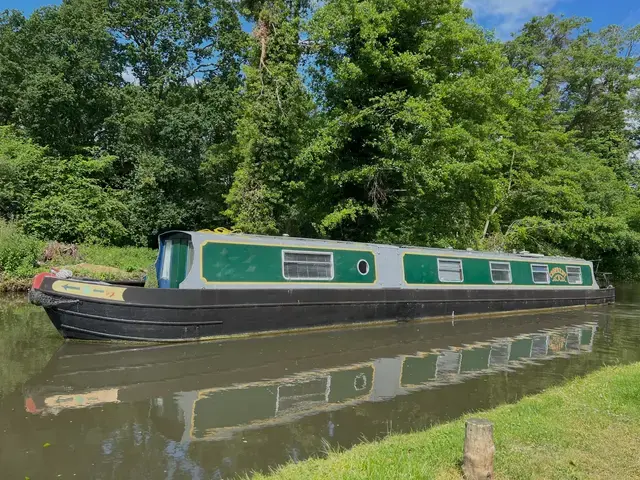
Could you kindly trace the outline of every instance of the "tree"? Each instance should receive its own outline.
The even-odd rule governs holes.
[[[622,179],[630,172],[629,156],[637,147],[636,139],[640,125],[631,121],[635,111],[633,94],[640,86],[639,54],[640,27],[625,30],[617,26],[609,26],[598,32],[587,30],[588,19],[565,18],[550,15],[540,18],[535,18],[525,25],[521,33],[505,46],[512,65],[537,82],[540,87],[540,92],[552,105],[556,115],[567,132],[572,134],[583,151],[595,153],[614,169]]]
[[[235,227],[247,232],[269,234],[283,232],[299,234],[305,222],[297,211],[295,190],[303,187],[304,181],[296,167],[295,159],[308,140],[310,119],[313,105],[298,71],[301,56],[300,37],[300,26],[308,4],[303,0],[276,0],[267,2],[249,1],[242,4],[245,13],[255,22],[254,39],[249,58],[249,64],[244,67],[245,82],[241,116],[235,131],[237,146],[234,152],[238,159],[238,168],[234,176],[234,182],[227,198],[228,208],[226,212]]]
[[[0,196],[0,216],[20,223],[25,231],[43,239],[55,239],[67,242],[79,242],[125,244],[128,239],[126,207],[122,201],[122,192],[108,187],[108,181],[112,173],[114,158],[95,151],[92,156],[78,155],[67,158],[51,155],[46,150],[19,136],[9,127],[0,127],[0,182],[3,186]]]
[[[36,10],[28,19],[15,12],[5,12],[0,20],[0,50],[2,54],[0,66],[4,85],[0,89],[0,121],[17,125],[39,144],[50,147],[63,155],[78,153],[82,148],[96,145],[101,134],[102,123],[111,111],[110,90],[122,83],[121,73],[123,68],[120,59],[115,53],[115,39],[107,32],[104,5],[99,0],[69,0],[59,7],[47,7]]]
[[[494,227],[494,236],[489,243],[500,248],[526,249],[546,253],[566,254],[601,261],[605,269],[615,268],[621,277],[637,273],[640,232],[635,222],[638,207],[636,171],[632,158],[637,145],[639,124],[634,121],[638,114],[636,99],[638,64],[636,46],[639,32],[635,28],[628,31],[613,26],[596,33],[587,30],[587,19],[566,19],[550,16],[534,19],[504,48],[511,63],[531,84],[531,111],[545,112],[528,128],[530,140],[530,169],[515,172],[510,198]],[[544,154],[534,151],[542,146]]]
[[[130,80],[128,85],[114,92],[115,112],[105,120],[106,137],[105,148],[117,156],[120,162],[119,176],[127,190],[127,202],[130,208],[133,239],[143,244],[152,241],[159,231],[170,228],[197,228],[217,223],[223,218],[220,214],[229,185],[216,180],[229,174],[210,161],[213,152],[230,144],[239,106],[240,65],[244,57],[246,36],[242,31],[239,18],[231,3],[221,0],[194,2],[171,0],[149,2],[141,0],[114,0],[109,3],[109,26],[118,42]]]
[[[317,62],[313,70],[314,85],[326,111],[327,124],[301,157],[313,176],[314,198],[323,203],[315,211],[318,230],[323,234],[342,238],[467,247],[475,242],[508,174],[512,154],[510,116],[517,112],[512,96],[523,91],[505,60],[499,44],[488,40],[482,30],[469,22],[470,11],[454,0],[422,1],[339,0],[325,4],[311,21],[311,39],[317,47]]]

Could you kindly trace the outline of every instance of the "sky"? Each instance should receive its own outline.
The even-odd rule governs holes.
[[[494,29],[500,38],[507,39],[534,15],[544,15],[548,13],[562,14],[568,16],[579,16],[588,17],[593,20],[591,28],[595,30],[610,24],[616,24],[626,27],[634,26],[640,22],[640,2],[636,0],[465,0],[465,5],[473,10],[476,21],[487,28]],[[29,13],[39,7],[61,2],[54,0],[0,0],[0,10],[9,9],[17,9]]]
[[[596,30],[610,24],[617,24],[627,28],[640,23],[640,3],[636,0],[465,0],[465,5],[473,10],[475,19],[486,28],[494,29],[500,38],[506,39],[521,28],[524,23],[533,16],[554,13],[558,15],[587,17],[592,19],[591,29]]]

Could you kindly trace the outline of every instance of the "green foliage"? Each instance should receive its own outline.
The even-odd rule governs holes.
[[[220,149],[219,145],[229,145],[238,112],[241,61],[244,57],[246,34],[242,31],[238,15],[230,3],[220,0],[189,2],[166,0],[151,3],[138,0],[123,0],[110,3],[108,22],[114,36],[129,39],[118,46],[132,79],[126,86],[113,92],[115,111],[105,120],[107,147],[121,161],[120,181],[127,191],[125,201],[129,209],[131,224],[129,231],[130,240],[139,244],[153,242],[158,232],[170,228],[196,228],[221,223],[224,206],[223,196],[229,189],[228,171],[221,171],[209,162],[211,152]]]
[[[157,250],[147,248],[135,247],[112,247],[97,245],[81,245],[79,248],[79,257],[84,263],[114,267],[129,272],[145,271],[152,264],[156,262]]]
[[[333,236],[360,240],[373,239],[381,241],[466,247],[472,243],[484,223],[486,213],[497,200],[512,154],[512,142],[499,140],[513,136],[512,123],[518,114],[517,103],[527,92],[508,65],[499,44],[488,42],[483,32],[469,21],[470,12],[454,1],[428,2],[388,2],[369,0],[355,5],[348,0],[326,3],[311,21],[310,31],[318,50],[318,59],[312,71],[318,93],[323,96],[328,111],[326,125],[300,159],[313,170],[314,198],[325,202],[317,218],[320,229]]]
[[[110,90],[122,83],[121,73],[123,66],[121,57],[116,54],[116,39],[108,32],[104,10],[105,2],[93,0],[71,0],[58,7],[45,7],[37,10],[27,19],[15,11],[0,12],[0,49],[3,53],[0,63],[0,76],[3,80],[0,89],[0,123],[20,125],[32,139],[61,153],[75,153],[86,147],[96,145],[104,120],[111,110]]]
[[[46,150],[20,137],[9,127],[0,127],[0,183],[5,186],[0,196],[0,210],[6,218],[19,220],[24,226],[25,232],[33,234],[42,239],[56,239],[64,242],[123,243],[127,237],[126,223],[126,207],[119,199],[120,193],[103,186],[111,175],[114,157],[103,155],[98,152],[91,156],[75,155],[66,159],[48,155]]]
[[[634,142],[640,126],[630,122],[629,111],[633,109],[633,92],[639,88],[637,43],[640,39],[640,27],[625,30],[613,24],[596,33],[587,29],[588,19],[560,18],[550,15],[543,18],[535,18],[525,26],[521,34],[505,46],[513,65],[539,84],[539,90],[553,106],[557,122],[576,139],[576,143],[583,151],[595,153],[620,176],[624,177],[629,167],[629,155],[637,146]]]
[[[14,10],[0,13],[0,218],[19,222],[23,230],[42,239],[110,245],[154,245],[158,233],[172,228],[197,229],[231,225],[245,232],[454,247],[517,249],[584,256],[625,277],[640,275],[640,206],[638,202],[640,134],[640,28],[607,27],[593,32],[585,18],[534,17],[508,42],[500,42],[473,22],[462,0],[334,0],[317,4],[304,0],[185,1],[181,0],[68,0],[57,6],[38,9],[28,17]],[[250,35],[242,30],[243,21],[254,29]]]
[[[35,273],[37,262],[43,247],[43,242],[26,235],[19,231],[17,227],[0,219],[0,279],[4,277],[30,277]]]
[[[296,234],[300,232],[302,220],[297,216],[295,189],[302,172],[295,167],[295,160],[310,135],[308,128],[310,114],[314,106],[297,69],[301,53],[299,42],[301,17],[304,13],[305,5],[299,1],[289,2],[280,0],[275,2],[245,2],[257,24],[254,33],[255,41],[250,52],[249,63],[244,70],[246,81],[241,116],[238,121],[235,134],[238,145],[234,153],[238,156],[239,162],[227,200],[229,207],[226,213],[237,228],[243,231],[266,234],[276,234],[284,231]]]
[[[621,278],[637,275],[640,243],[640,232],[633,220],[638,208],[637,181],[631,152],[639,147],[637,141],[639,124],[635,122],[634,92],[638,89],[638,53],[635,48],[640,31],[636,28],[625,31],[613,25],[595,33],[588,30],[584,19],[564,19],[549,16],[532,20],[514,40],[506,45],[506,51],[514,67],[536,83],[531,90],[540,96],[538,102],[547,112],[548,123],[538,125],[535,130],[553,142],[544,142],[556,151],[552,156],[531,154],[535,168],[528,171],[517,164],[513,179],[513,187],[500,215],[500,228],[506,248],[523,248],[544,253],[563,253],[601,261],[605,270],[613,270]]]
[[[0,291],[20,291],[28,289],[32,277],[40,271],[47,271],[52,267],[63,267],[71,270],[75,276],[115,281],[113,280],[141,279],[146,276],[150,277],[150,282],[156,281],[154,265],[158,250],[140,247],[119,247],[94,244],[84,244],[77,247],[77,255],[56,255],[45,257],[45,242],[25,233],[14,223],[8,223],[0,218]]]
[[[22,215],[32,196],[31,176],[35,174],[44,155],[42,148],[35,145],[31,142],[18,137],[10,127],[0,126],[0,186],[0,217],[10,220]]]

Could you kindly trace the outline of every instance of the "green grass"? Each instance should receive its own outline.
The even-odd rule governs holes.
[[[34,270],[37,260],[39,254],[43,248],[45,243],[26,235],[19,230],[16,225],[4,221],[0,218],[0,281],[5,278],[17,279],[29,276]]]
[[[639,478],[640,466],[640,363],[624,366],[609,367],[538,395],[526,398],[515,404],[502,406],[486,412],[480,412],[469,416],[481,416],[494,422],[496,448],[495,479],[534,479]],[[460,464],[464,434],[464,418],[428,430],[409,434],[393,435],[378,442],[361,444],[346,452],[330,452],[326,459],[312,459],[296,464],[287,465],[273,472],[271,476],[257,475],[257,479],[416,479],[446,479],[461,478]]]
[[[87,277],[110,281],[140,279],[146,276],[155,279],[155,270],[154,265],[158,250],[140,247],[113,247],[94,245],[80,245],[78,249],[79,257],[75,265],[66,263],[65,267],[70,269],[78,277]]]
[[[114,267],[129,272],[134,272],[145,271],[149,266],[155,262],[157,254],[157,250],[140,247],[109,247],[94,245],[81,245],[79,248],[79,255],[85,263]]]
[[[151,279],[151,286],[155,277],[155,271],[152,267],[157,255],[157,250],[140,247],[116,247],[96,245],[79,245],[75,257],[60,255],[44,262],[44,253],[48,243],[26,235],[14,224],[0,220],[0,291],[26,291],[29,287],[33,276],[42,271],[48,271],[53,267],[64,267],[70,269],[76,277],[89,277],[101,280],[123,280],[142,279],[145,275]]]

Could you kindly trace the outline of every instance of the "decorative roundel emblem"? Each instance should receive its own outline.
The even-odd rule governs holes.
[[[367,275],[369,272],[369,264],[366,260],[362,259],[358,261],[357,266],[358,272],[362,275]]]

